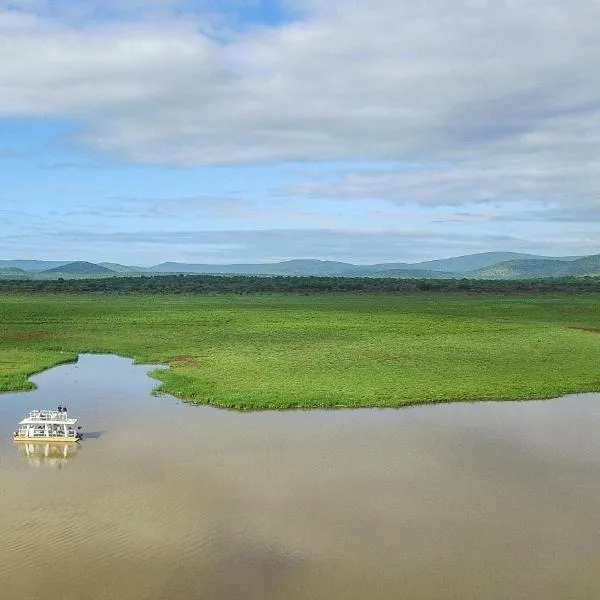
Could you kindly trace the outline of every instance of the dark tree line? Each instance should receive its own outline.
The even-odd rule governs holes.
[[[249,276],[183,275],[161,275],[157,276],[116,277],[93,279],[19,280],[0,280],[0,293],[9,294],[76,293],[155,294],[286,293],[301,294],[324,293],[347,293],[364,294],[429,292],[483,294],[544,293],[578,293],[600,292],[600,277],[592,277],[520,280],[430,279],[356,278],[333,277]]]

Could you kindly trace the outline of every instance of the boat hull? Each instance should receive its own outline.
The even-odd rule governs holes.
[[[63,443],[76,443],[80,441],[82,437],[59,437],[55,436],[51,437],[38,437],[14,436],[12,441],[18,442],[35,443],[42,442],[46,443],[50,442]]]

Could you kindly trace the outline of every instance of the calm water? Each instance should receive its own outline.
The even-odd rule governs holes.
[[[146,376],[151,367],[135,366],[127,359],[108,356],[81,356],[78,364],[55,368],[33,378],[40,388],[33,392],[0,396],[0,591],[3,600],[75,600],[280,599],[532,600],[597,599],[600,588],[600,394],[590,394],[543,402],[433,406],[400,410],[266,413],[245,414],[184,405],[169,397],[152,397],[155,381]],[[63,401],[91,434],[77,449],[14,446],[10,437],[17,421],[31,408],[51,408]]]

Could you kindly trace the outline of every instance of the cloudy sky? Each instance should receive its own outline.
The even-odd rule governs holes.
[[[164,261],[219,263],[315,258],[356,262],[415,261],[493,250],[515,250],[556,256],[600,253],[600,4],[595,0],[430,0],[425,3],[399,0],[0,0],[0,259],[25,258],[104,261],[149,265]]]

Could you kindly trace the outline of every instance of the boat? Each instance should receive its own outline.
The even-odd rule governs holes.
[[[34,410],[29,412],[28,416],[19,422],[18,430],[13,433],[13,440],[19,442],[78,442],[82,436],[80,432],[81,428],[76,426],[77,419],[69,417],[66,406],[59,406],[54,410]]]

